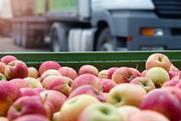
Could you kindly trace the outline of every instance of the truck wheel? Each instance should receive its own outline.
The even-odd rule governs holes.
[[[68,35],[68,30],[69,30],[67,26],[62,24],[57,24],[59,23],[53,25],[50,33],[51,41],[51,50],[55,52],[64,51],[68,51],[68,39],[67,41]]]
[[[107,28],[105,29],[103,29],[99,35],[98,40],[97,38],[96,51],[115,51],[113,38],[111,34],[109,29]]]

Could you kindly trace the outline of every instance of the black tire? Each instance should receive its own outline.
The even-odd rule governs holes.
[[[103,29],[100,33],[96,43],[96,51],[115,51],[113,38],[109,29],[108,28],[104,28],[106,29]]]
[[[68,51],[68,42],[67,37],[68,39],[68,33],[69,27],[63,24],[54,24],[52,28],[50,33],[51,41],[51,51],[55,52],[64,51]]]

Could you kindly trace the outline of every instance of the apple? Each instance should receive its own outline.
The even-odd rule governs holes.
[[[165,82],[170,80],[170,78],[168,72],[164,69],[160,67],[154,67],[150,69],[149,69],[146,74],[146,77],[151,79],[154,83],[156,87],[157,88],[161,87]]]
[[[7,64],[15,60],[16,60],[18,59],[14,56],[10,55],[5,55],[7,56],[3,56],[1,59],[1,62],[5,63],[6,64]]]
[[[108,70],[103,70],[98,73],[98,78],[101,79],[108,79]]]
[[[49,119],[44,116],[35,114],[28,114],[30,115],[25,115],[18,118],[12,121],[51,121]]]
[[[123,83],[128,83],[134,78],[141,76],[141,73],[137,70],[132,68],[126,67],[121,67],[117,69],[116,69],[112,75],[112,80],[118,84]]]
[[[175,87],[179,87],[177,88],[181,89],[181,81],[178,83],[177,83]]]
[[[61,73],[61,75],[71,78],[73,80],[79,75],[77,73],[73,68],[64,66],[65,67],[61,67],[57,70]]]
[[[84,74],[79,76],[73,81],[72,86],[72,90],[74,90],[79,87],[85,85],[90,85],[96,89],[98,91],[102,89],[102,85],[99,79],[95,76],[91,74]]]
[[[79,75],[86,74],[92,74],[93,75],[98,76],[99,71],[95,66],[91,65],[84,65],[82,66],[81,66],[78,72]]]
[[[153,67],[160,67],[166,70],[167,71],[169,71],[171,66],[171,63],[168,57],[165,55],[161,53],[155,53],[153,54],[152,54],[148,57],[146,61],[145,66],[147,70],[151,69]]]
[[[62,76],[53,75],[51,75],[47,77],[41,82],[43,87],[43,88],[48,89],[48,87],[54,78],[55,79],[60,77]]]
[[[34,88],[43,88],[43,87],[40,81],[37,79],[30,77],[25,78],[23,79],[26,80],[31,87]]]
[[[2,62],[0,62],[0,73],[4,74],[4,72],[6,64]]]
[[[162,86],[163,87],[176,86],[177,83],[181,82],[180,77],[181,76],[176,76],[174,77],[170,80],[165,82]]]
[[[39,75],[43,74],[44,72],[50,69],[54,69],[57,70],[61,67],[60,64],[54,61],[46,61],[42,63],[39,67]]]
[[[181,119],[181,114],[180,116],[181,112],[180,103],[178,99],[173,95],[161,89],[156,89],[151,91],[145,96],[145,97],[140,106],[141,109],[146,110],[151,110],[156,111],[162,114],[168,118],[169,120],[174,121],[180,121]]]
[[[53,115],[52,121],[60,121],[60,112],[55,112]]]
[[[143,70],[141,73],[141,77],[145,77],[147,72],[147,70]]]
[[[108,79],[112,79],[112,74],[115,73],[113,72],[119,68],[120,67],[112,67],[108,69]]]
[[[59,77],[63,75],[57,70],[51,69],[50,69],[46,71],[40,76],[40,82],[42,82],[46,77],[51,76],[59,76]]]
[[[81,112],[88,106],[92,104],[99,103],[100,103],[95,97],[88,95],[81,95],[74,97],[67,100],[63,105],[60,111],[60,121],[77,121]],[[90,115],[92,113],[91,111]],[[71,113],[71,117],[70,115]]]
[[[135,113],[139,113],[141,110],[137,107],[129,105],[126,105],[122,106],[117,108],[117,109],[120,114],[123,118],[123,121],[128,121],[128,118],[135,114]]]
[[[11,121],[15,120],[15,119],[28,114],[37,114],[45,116],[47,116],[45,108],[42,101],[39,96],[34,96],[28,97],[30,96],[24,96],[26,97],[21,97],[16,100],[10,107],[7,114],[8,120]]]
[[[31,87],[27,80],[22,79],[18,78],[10,80],[9,79],[9,83],[13,83],[11,84],[17,85],[15,86],[19,89],[27,87]]]
[[[169,71],[179,71],[179,69],[173,64],[171,64]]]
[[[117,85],[113,80],[109,79],[101,79],[101,83],[103,88],[103,92],[108,92],[114,87]]]
[[[5,117],[0,117],[0,121],[7,121],[9,120]]]
[[[40,94],[41,100],[43,101],[44,107],[45,107],[49,118],[52,118],[53,114],[61,109],[62,106],[67,99],[67,97],[61,93],[57,91],[51,90],[44,90],[46,91],[42,91]]]
[[[67,96],[69,96],[69,95],[71,92],[71,86],[73,82],[73,80],[72,79],[68,77],[62,77],[64,76],[61,77],[53,78],[51,82],[48,84],[48,88],[47,89],[51,90],[55,90],[60,92]]]
[[[28,76],[28,69],[27,65],[23,62],[19,60],[14,60],[16,61],[13,61],[9,63],[5,66],[5,76],[9,79],[20,78],[24,78]]]
[[[104,98],[106,98],[103,94],[102,92],[95,90],[92,86],[88,85],[85,85],[81,86],[77,88],[72,92],[71,93],[69,96],[69,98],[72,98],[79,95],[85,94],[93,96],[98,99],[102,102],[103,102],[107,99]]]
[[[123,121],[123,117],[113,105],[106,103],[97,103],[93,104],[85,108],[80,115],[78,120],[76,121]]]
[[[168,73],[170,77],[170,79],[175,78],[177,75],[180,79],[181,72],[179,71],[168,71]]]
[[[19,98],[20,94],[20,93],[17,87],[15,87],[17,86],[6,81],[0,81],[0,116],[5,116],[11,104],[18,98]]]
[[[145,111],[138,112],[130,116],[128,120],[125,121],[171,121],[168,119],[163,115],[159,113],[154,111],[144,110]]]
[[[38,96],[39,94],[32,88],[22,88],[21,87],[20,92],[21,97],[26,96]]]
[[[140,86],[147,92],[148,92],[156,88],[152,80],[146,77],[137,77],[133,79],[133,81],[132,79],[130,83],[139,85]]]
[[[38,78],[39,74],[37,69],[33,67],[28,67],[28,77],[37,78]]]
[[[0,81],[3,80],[7,80],[6,76],[4,74],[0,73]]]
[[[146,94],[146,92],[143,88],[138,85],[127,83],[123,83],[125,84],[120,84],[111,89],[108,95],[107,103],[109,103],[116,106],[117,107],[119,107],[125,105],[130,105],[134,106],[139,107]]]

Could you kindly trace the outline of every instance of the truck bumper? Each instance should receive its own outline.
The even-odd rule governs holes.
[[[118,16],[120,17],[119,26],[115,27],[118,28],[120,29],[113,30],[113,32],[115,35],[116,36],[120,36],[129,37],[128,44],[127,42],[128,50],[152,49],[161,47],[162,47],[165,49],[172,49],[170,50],[177,49],[181,49],[181,19],[176,19],[160,18],[153,12],[138,12],[132,13],[134,12],[129,12],[125,14]],[[154,28],[162,30],[162,35],[156,36],[145,36],[141,34],[141,30],[144,28]],[[116,22],[118,23],[118,21],[117,21],[113,21],[116,26]],[[121,28],[125,30],[120,30]],[[116,17],[114,14],[113,17]]]

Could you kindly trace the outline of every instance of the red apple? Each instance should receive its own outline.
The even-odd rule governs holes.
[[[117,85],[113,80],[109,79],[102,79],[101,82],[103,88],[103,92],[108,92],[114,87]]]
[[[128,118],[135,114],[135,113],[139,113],[141,110],[137,107],[129,105],[126,105],[119,107],[118,110],[121,116],[123,117],[123,121],[128,121]]]
[[[133,84],[129,84],[125,83],[126,84],[120,84],[111,89],[108,95],[108,97],[107,102],[118,107],[125,105],[130,105],[134,106],[139,107],[146,94],[146,91],[138,85]]]
[[[168,73],[170,77],[170,79],[175,78],[177,76],[179,76],[180,79],[181,72],[179,71],[169,71]]]
[[[25,80],[24,79],[16,78],[17,79],[13,79],[8,82],[13,84],[16,85],[17,88],[19,89],[27,87],[31,87],[29,83]]]
[[[55,90],[60,92],[67,96],[69,96],[69,95],[71,92],[71,87],[73,80],[72,79],[68,77],[62,77],[64,76],[61,77],[53,78],[51,82],[48,84],[48,88],[47,89],[51,90]]]
[[[28,67],[28,77],[37,78],[38,78],[39,74],[37,69],[33,67]]]
[[[161,53],[153,53],[155,54],[151,54],[147,59],[145,65],[146,69],[148,70],[153,67],[160,67],[166,70],[167,71],[169,71],[171,66],[171,63],[168,57],[165,55]]]
[[[181,112],[180,103],[178,99],[174,96],[172,94],[168,93],[165,91],[161,89],[156,89],[151,91],[150,91],[145,97],[141,104],[140,108],[146,110],[151,110],[156,111],[164,115],[169,119],[172,121],[180,121],[181,119]]]
[[[92,74],[96,76],[98,75],[99,71],[95,66],[91,65],[84,65],[82,66],[81,66],[78,72],[79,75],[86,74]]]
[[[137,77],[133,79],[133,81],[132,79],[130,83],[139,85],[140,86],[147,92],[148,92],[156,88],[152,80],[146,77]]]
[[[128,120],[125,121],[171,121],[168,119],[163,115],[157,112],[153,111],[146,110],[144,111],[138,112],[130,116]]]
[[[11,121],[15,120],[15,119],[28,114],[37,114],[45,116],[47,115],[46,112],[45,108],[42,101],[39,96],[34,96],[28,97],[30,96],[24,96],[26,97],[21,97],[12,104],[8,111],[7,116],[9,121]]]
[[[72,90],[74,90],[79,87],[85,85],[90,85],[95,88],[95,89],[99,91],[100,90],[102,89],[102,85],[99,79],[95,76],[91,74],[84,74],[79,76],[73,81],[72,86]]]
[[[62,76],[60,72],[58,70],[50,69],[46,71],[40,76],[40,82],[42,82],[46,77],[51,76],[60,76],[58,77]]]
[[[179,69],[173,64],[171,64],[169,71],[179,71]]]
[[[179,87],[177,88],[181,89],[181,81],[178,83],[177,83],[175,87]]]
[[[58,71],[64,76],[71,78],[73,81],[77,76],[78,74],[77,73],[74,69],[70,67],[64,67],[66,66],[59,68]]]
[[[18,59],[14,56],[10,55],[5,55],[7,56],[3,56],[1,59],[1,62],[5,63],[6,64],[7,64],[15,60],[16,60]]]
[[[82,111],[88,106],[92,104],[99,103],[99,102],[95,97],[88,95],[81,95],[74,97],[67,100],[63,105],[60,111],[60,120],[63,121],[78,121],[79,116]],[[71,117],[70,115],[71,113]]]
[[[32,115],[25,115],[18,118],[12,121],[49,121],[49,119],[44,116],[35,114],[30,114]]]
[[[103,102],[107,99],[104,98],[106,98],[103,94],[103,93],[96,90],[91,86],[89,85],[85,85],[81,86],[75,89],[69,96],[69,98],[71,98],[79,95],[86,94],[93,96],[100,100],[102,102]]]
[[[174,77],[170,80],[165,82],[162,86],[162,87],[175,86],[176,86],[177,83],[181,82],[180,77],[181,76],[176,76]]]
[[[108,79],[108,70],[103,70],[99,72],[98,77],[100,79]]]
[[[141,74],[138,70],[131,68],[126,67],[122,67],[117,69],[116,70],[113,74],[112,76],[112,80],[118,84],[123,83],[129,83],[133,78],[141,76]]]
[[[24,96],[38,96],[40,94],[37,92],[32,88],[22,88],[20,89],[21,97]]]
[[[47,77],[42,81],[42,84],[43,88],[48,89],[48,87],[52,81],[52,80],[60,77],[61,76],[51,75]]]
[[[116,69],[120,68],[118,67],[112,67],[108,69],[108,78],[111,79],[112,79],[112,75]]]
[[[15,87],[17,86],[6,81],[0,81],[0,116],[5,116],[10,106],[20,95],[20,93],[17,87]]]
[[[123,117],[113,105],[106,103],[97,103],[93,104],[85,108],[80,115],[78,120],[76,121],[123,121]]]
[[[40,75],[44,73],[46,71],[50,69],[54,69],[57,70],[61,67],[60,64],[54,61],[46,61],[42,63],[39,67],[39,73]]]
[[[146,74],[146,77],[151,79],[154,83],[156,87],[156,88],[160,88],[165,82],[170,80],[170,78],[168,72],[164,69],[160,67],[154,67],[150,69],[149,69]]]
[[[145,77],[147,72],[147,70],[145,70],[141,72],[141,77]]]
[[[0,117],[0,121],[7,121],[9,120],[5,117]]]
[[[4,72],[6,64],[2,62],[0,62],[0,73],[4,74]]]
[[[9,63],[5,66],[5,74],[8,79],[20,78],[24,78],[28,76],[28,69],[27,65],[23,62],[19,60],[14,60],[16,61],[13,61]]]
[[[40,94],[40,96],[43,102],[47,112],[49,118],[52,118],[53,114],[61,109],[62,106],[67,99],[67,97],[61,93],[57,91],[51,90],[44,90],[46,91],[42,91]]]
[[[43,87],[40,81],[37,79],[30,77],[25,78],[23,79],[26,80],[32,89],[33,88],[43,88]]]

